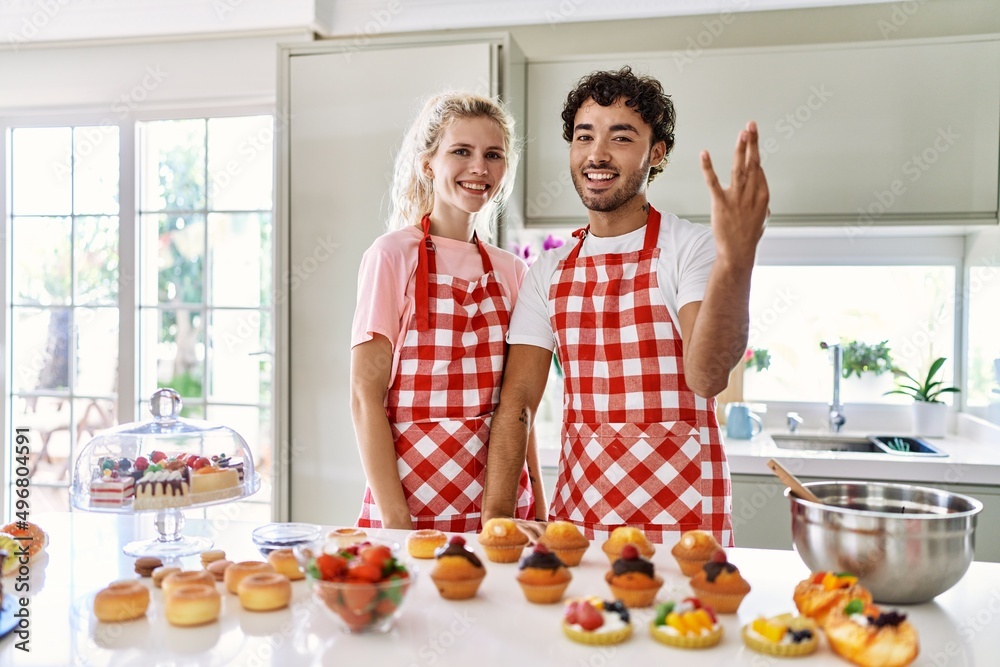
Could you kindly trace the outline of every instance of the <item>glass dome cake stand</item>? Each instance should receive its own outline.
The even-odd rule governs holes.
[[[138,557],[149,556],[171,559],[197,554],[211,547],[213,542],[205,537],[183,536],[184,510],[220,504],[248,497],[260,489],[260,475],[254,470],[252,454],[245,440],[235,431],[225,426],[181,418],[182,400],[176,391],[167,388],[155,391],[148,403],[153,419],[149,421],[124,424],[97,434],[81,451],[74,467],[70,498],[73,507],[86,511],[122,514],[153,512],[157,538],[127,543],[122,550],[125,554]]]

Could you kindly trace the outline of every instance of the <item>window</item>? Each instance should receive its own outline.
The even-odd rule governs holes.
[[[966,405],[970,411],[985,417],[995,424],[1000,425],[1000,338],[997,334],[1000,329],[1000,309],[996,308],[1000,301],[1000,269],[995,255],[975,262],[970,268],[967,290],[968,298],[968,358],[966,390]]]
[[[11,420],[13,427],[28,428],[32,454],[33,509],[66,509],[69,469],[76,453],[97,431],[117,424],[118,310],[119,259],[118,244],[119,212],[119,129],[115,127],[64,127],[16,128],[8,134],[11,171],[9,196],[11,264],[10,280]]]
[[[239,506],[242,519],[270,521],[272,349],[272,116],[262,115],[126,123],[121,126],[16,127],[8,133],[10,175],[8,186],[10,281],[11,428],[30,428],[33,510],[68,509],[69,470],[78,451],[95,433],[119,422],[119,413],[135,413],[138,420],[150,419],[144,400],[159,386],[174,386],[185,399],[185,415],[228,425],[246,438],[264,482],[259,493]],[[134,135],[138,142],[137,209],[119,211],[119,191],[133,181],[131,156],[121,153]],[[138,391],[127,381],[126,411],[118,408],[119,377],[137,367]],[[120,224],[138,226],[138,248],[120,247]],[[138,316],[121,317],[131,311],[136,284],[130,276],[138,277]],[[119,336],[120,322],[135,322],[136,334]],[[206,516],[228,511],[221,506],[206,509]],[[130,297],[118,299],[123,284]]]
[[[271,358],[272,116],[154,121],[139,124],[139,228],[140,232],[139,365],[140,400],[150,395],[157,387],[170,386],[184,397],[184,415],[230,426],[247,440],[264,483],[260,492],[247,502],[242,517],[270,521],[270,472],[272,364]]]
[[[820,348],[821,340],[830,343],[859,341],[872,346],[887,340],[893,365],[923,378],[933,360],[941,355],[955,361],[954,326],[956,271],[953,266],[759,266],[754,270],[750,306],[750,347],[767,349],[772,363],[766,371],[747,371],[744,377],[744,396],[749,400],[827,402],[831,399],[831,353]],[[868,372],[845,379],[840,386],[844,403],[908,403],[911,399],[897,395],[883,396],[895,386],[892,373],[875,374]],[[954,367],[950,364],[944,368],[949,377]]]

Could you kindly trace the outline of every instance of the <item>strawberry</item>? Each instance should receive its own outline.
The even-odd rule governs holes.
[[[398,606],[397,602],[388,596],[378,601],[377,605],[375,607],[374,612],[377,618],[384,618],[392,614]]]
[[[625,560],[634,560],[638,558],[639,554],[638,550],[636,546],[632,544],[628,544],[623,547],[621,554],[621,558]]]
[[[711,557],[711,562],[722,564],[727,563],[727,558],[725,552],[720,549],[714,552]]]
[[[386,545],[373,545],[360,550],[358,554],[359,558],[364,562],[369,563],[376,566],[380,572],[384,571],[388,562],[393,559],[391,551]]]
[[[570,602],[566,607],[564,615],[564,619],[566,623],[571,625],[578,623],[578,608],[581,602],[575,600]]]
[[[146,457],[139,456],[135,461],[134,464],[135,469],[140,472],[145,470],[149,467],[150,463]]]
[[[150,461],[155,464],[166,459],[167,455],[161,451],[155,450],[150,453]]]
[[[186,466],[193,468],[195,463],[200,457],[196,454],[191,454],[186,460]]]
[[[684,602],[691,604],[694,609],[699,609],[703,607],[702,602],[698,598],[694,597],[688,597],[683,599],[683,603]]]
[[[365,630],[371,624],[373,617],[372,613],[368,612],[354,613],[347,609],[337,610],[341,618],[350,630],[355,631]]]
[[[460,546],[465,546],[466,540],[460,535],[455,535],[450,539],[450,543]]]
[[[550,551],[545,544],[539,542],[535,544],[533,549],[534,553],[541,554],[549,554]]]
[[[321,554],[316,560],[316,565],[321,577],[325,581],[335,581],[344,576],[347,568],[347,562],[342,558],[328,554]]]
[[[378,596],[378,589],[373,585],[368,583],[344,584],[341,591],[344,603],[347,609],[356,614],[361,614],[370,611],[374,601]]]
[[[582,602],[578,605],[577,612],[577,624],[587,631],[593,631],[601,627],[604,623],[603,614],[587,602]]]
[[[813,578],[812,583],[818,585],[822,584],[824,579],[826,575],[826,572],[818,572]]]
[[[380,581],[382,577],[382,573],[381,569],[373,564],[365,562],[359,559],[348,562],[347,573],[349,578],[364,582],[375,583]]]

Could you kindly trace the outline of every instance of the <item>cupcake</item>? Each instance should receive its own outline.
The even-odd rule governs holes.
[[[521,560],[517,579],[528,601],[539,604],[552,604],[560,601],[572,578],[571,573],[557,555],[552,553],[543,543],[535,544],[533,551]]]
[[[844,607],[851,599],[858,599],[865,603],[872,603],[871,593],[858,583],[857,577],[847,573],[837,573],[822,571],[813,574],[808,578],[798,583],[794,590],[793,599],[800,613],[815,620],[820,626],[824,625],[829,614]]]
[[[575,567],[579,565],[585,552],[590,544],[589,540],[582,534],[576,525],[566,521],[555,521],[547,524],[545,531],[539,541],[544,544],[559,557],[562,562],[568,567]]]
[[[717,645],[722,639],[723,629],[712,608],[696,598],[687,598],[679,603],[670,601],[657,606],[655,618],[650,622],[650,633],[653,639],[666,645],[678,648],[691,649],[707,648]]]
[[[742,628],[741,634],[745,645],[757,652],[778,657],[797,657],[813,653],[818,645],[818,628],[814,620],[804,616],[794,616],[790,614],[783,614],[771,618],[759,617]]]
[[[518,529],[513,520],[508,518],[494,518],[485,523],[478,539],[483,548],[488,559],[493,562],[500,563],[513,563],[518,561],[524,548],[528,543],[528,537]]]
[[[640,529],[629,526],[621,526],[613,531],[607,541],[602,545],[602,549],[612,564],[619,558],[625,545],[632,544],[638,548],[640,555],[651,559],[656,550]]]
[[[467,546],[464,538],[460,536],[453,536],[448,544],[436,550],[435,555],[436,561],[434,569],[430,572],[430,577],[443,598],[454,600],[473,598],[486,575],[483,564],[473,551]]]
[[[615,560],[610,571],[606,573],[605,578],[615,598],[621,600],[629,607],[647,607],[653,604],[654,598],[663,584],[663,579],[655,574],[652,562],[641,556],[635,545],[629,544],[622,549],[620,558]]]
[[[610,645],[622,643],[632,635],[632,629],[629,611],[623,603],[618,601],[613,602],[603,601],[598,598],[587,598],[585,599],[571,599],[566,606],[562,626],[564,634],[574,641],[589,645]]]
[[[711,558],[712,554],[722,548],[711,533],[699,530],[693,530],[683,533],[679,541],[674,546],[671,552],[678,564],[683,574],[688,577],[694,576]]]
[[[724,551],[718,550],[713,555],[711,559],[690,581],[690,585],[697,598],[709,605],[718,613],[735,613],[743,599],[749,592],[751,587],[743,578],[736,566],[728,562]]]

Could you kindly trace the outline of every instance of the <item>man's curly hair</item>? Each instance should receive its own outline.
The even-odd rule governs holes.
[[[562,112],[564,140],[572,142],[575,116],[580,107],[591,97],[601,106],[611,106],[621,98],[628,107],[633,108],[652,129],[652,144],[662,140],[666,146],[663,163],[652,165],[648,179],[649,183],[661,172],[674,144],[675,111],[670,97],[665,94],[659,81],[649,76],[636,76],[628,65],[617,71],[598,71],[585,76],[568,95]]]

